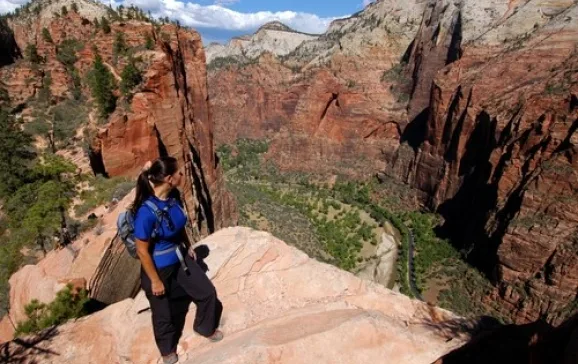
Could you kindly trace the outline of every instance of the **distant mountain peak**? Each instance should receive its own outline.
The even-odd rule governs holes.
[[[294,32],[298,32],[284,24],[279,21],[272,21],[265,24],[259,28],[257,32],[258,32],[262,30],[273,30],[277,31]]]

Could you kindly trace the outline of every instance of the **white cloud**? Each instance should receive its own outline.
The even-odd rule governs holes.
[[[2,14],[14,11],[15,9],[28,2],[27,0],[0,0],[0,14]]]
[[[181,24],[193,27],[200,27],[240,31],[252,31],[264,24],[271,21],[279,21],[299,31],[311,33],[323,33],[331,22],[338,17],[325,18],[309,13],[289,11],[274,12],[268,11],[262,11],[250,13],[243,13],[226,8],[224,5],[239,1],[240,0],[214,0],[215,4],[222,5],[201,5],[196,3],[176,0],[112,0],[113,5],[128,5],[133,4],[147,11],[151,11],[153,17],[168,17],[172,19],[179,20]],[[0,14],[13,11],[28,0],[0,0]],[[108,5],[111,0],[99,0]]]
[[[226,6],[232,5],[239,2],[241,0],[215,0],[214,3],[215,5]]]

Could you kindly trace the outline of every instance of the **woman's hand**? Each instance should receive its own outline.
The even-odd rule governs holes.
[[[151,287],[152,293],[153,295],[158,296],[164,295],[165,291],[165,288],[163,282],[159,280],[160,281],[152,281]]]

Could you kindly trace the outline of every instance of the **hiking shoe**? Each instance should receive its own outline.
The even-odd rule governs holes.
[[[217,330],[210,336],[206,338],[212,342],[218,342],[222,340],[224,336],[224,335],[221,330]]]
[[[178,362],[178,355],[175,353],[174,353],[167,356],[162,356],[163,364],[174,364]]]

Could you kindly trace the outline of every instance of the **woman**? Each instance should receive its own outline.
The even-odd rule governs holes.
[[[194,331],[214,342],[219,341],[223,338],[222,332],[217,329],[220,322],[222,307],[213,285],[196,261],[195,253],[192,257],[181,247],[186,238],[185,227],[187,219],[179,200],[172,196],[181,182],[183,173],[178,168],[176,158],[165,157],[147,164],[138,178],[135,200],[132,207],[135,218],[134,224],[137,252],[142,265],[141,276],[141,285],[150,303],[155,340],[163,359],[163,364],[172,364],[178,361],[176,349],[183,328],[188,305],[192,299],[197,308],[194,324]],[[189,300],[182,300],[178,293],[183,291]]]

